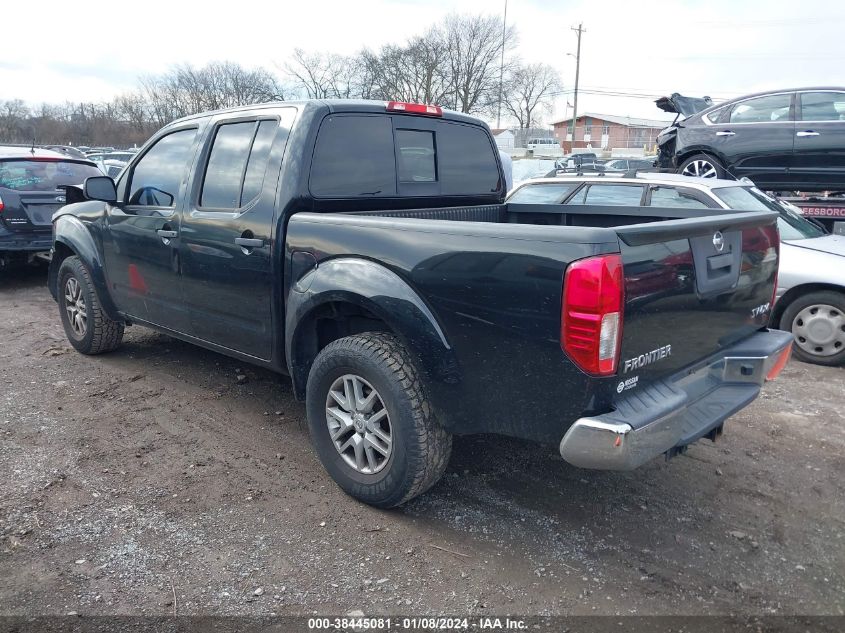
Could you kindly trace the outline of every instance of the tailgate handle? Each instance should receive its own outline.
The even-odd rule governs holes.
[[[708,271],[715,271],[726,268],[730,268],[734,258],[732,253],[727,253],[719,255],[712,256],[707,259],[707,263]]]

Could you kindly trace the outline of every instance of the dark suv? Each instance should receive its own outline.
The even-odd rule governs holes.
[[[692,176],[749,178],[761,188],[778,191],[845,190],[845,88],[820,87],[774,91],[741,97],[724,103],[708,106],[706,100],[694,100],[701,105],[690,112],[680,94],[658,100],[658,107],[687,116],[661,132],[657,139],[659,149],[658,166]]]
[[[0,146],[0,269],[15,260],[26,261],[39,252],[49,252],[51,245],[51,220],[53,212],[66,203],[65,192],[60,186],[81,184],[87,177],[103,175],[91,161],[74,159],[60,152],[38,148]]]

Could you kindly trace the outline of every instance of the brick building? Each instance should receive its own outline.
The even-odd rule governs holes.
[[[576,122],[574,147],[600,149],[609,151],[613,149],[622,149],[645,150],[647,154],[653,152],[657,134],[672,122],[667,121],[603,114],[585,113],[578,116]],[[571,135],[572,118],[553,122],[554,136],[560,140],[565,152],[572,152],[573,145]]]

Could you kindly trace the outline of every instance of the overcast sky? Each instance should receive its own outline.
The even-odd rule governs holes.
[[[457,8],[466,13],[502,13],[505,0],[319,0],[312,2],[196,2],[184,0],[149,0],[97,3],[62,0],[42,0],[36,3],[19,2],[3,3],[3,53],[0,57],[0,100],[20,98],[30,103],[105,100],[135,87],[138,76],[163,72],[175,64],[229,60],[276,71],[295,47],[346,54],[392,42],[402,42]],[[655,0],[508,0],[507,22],[518,29],[519,41],[515,53],[527,62],[547,62],[559,70],[566,91],[572,89],[574,82],[576,38],[570,28],[584,22],[580,88],[652,95],[674,92],[724,99],[763,89],[813,85],[845,85],[845,2],[829,0],[677,0],[672,2]],[[653,98],[614,97],[583,92],[579,97],[579,111],[666,119],[653,104]],[[571,94],[559,97],[549,121],[563,117],[566,100],[572,101]]]

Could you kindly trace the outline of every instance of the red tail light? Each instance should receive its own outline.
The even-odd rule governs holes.
[[[442,109],[438,106],[412,103],[393,101],[388,101],[386,108],[389,111],[403,112],[417,114],[422,114],[436,116],[442,116]]]
[[[1,214],[3,210],[5,205],[4,204],[2,200],[2,198],[0,198],[0,212]]]
[[[622,260],[619,253],[582,259],[574,262],[567,268],[564,279],[560,342],[561,347],[576,364],[585,372],[596,375],[615,375],[618,364],[623,323],[624,283]]]

